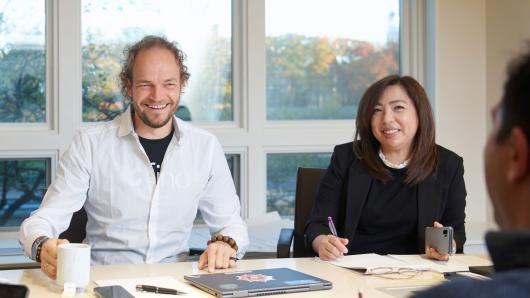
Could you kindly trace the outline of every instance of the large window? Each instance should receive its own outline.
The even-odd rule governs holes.
[[[202,122],[221,121],[229,121],[233,119],[231,36],[231,3],[227,0],[141,0],[121,1],[99,0],[82,0],[82,37],[83,77],[82,84],[83,106],[83,121],[91,122],[111,119],[122,111],[129,103],[120,93],[117,77],[121,67],[124,47],[150,34],[162,35],[179,44],[188,57],[186,63],[192,75],[184,92],[177,115],[184,119]]]
[[[267,120],[325,119],[351,119],[355,117],[358,103],[365,89],[372,83],[386,75],[399,73],[399,0],[326,0],[266,0],[267,110]]]
[[[292,218],[297,167],[326,167],[334,145],[351,141],[354,135],[357,104],[367,86],[387,74],[400,73],[416,76],[422,72],[422,43],[414,41],[420,18],[415,13],[424,13],[416,7],[418,1],[404,0],[138,0],[117,1],[111,0],[0,0],[0,141],[0,166],[4,167],[4,195],[11,206],[27,192],[33,197],[9,222],[15,224],[37,204],[48,181],[29,191],[41,173],[48,173],[50,165],[41,156],[58,156],[67,149],[76,130],[84,126],[111,119],[125,109],[129,102],[120,93],[118,78],[125,46],[148,34],[165,35],[169,40],[177,41],[186,54],[191,78],[182,96],[178,116],[216,134],[227,154],[227,158],[241,201],[243,217],[255,217],[275,210],[284,218]],[[16,179],[9,175],[17,169],[25,169],[24,174]],[[26,123],[50,123],[30,127]],[[0,209],[4,218],[8,209]]]
[[[23,1],[9,0],[0,0],[0,122],[7,123],[37,123],[46,121],[46,71],[45,30],[45,3],[41,0],[27,0]]]

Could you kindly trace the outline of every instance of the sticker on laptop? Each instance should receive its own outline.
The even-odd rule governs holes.
[[[237,279],[240,280],[250,282],[265,282],[275,280],[273,276],[266,275],[262,274],[245,274],[237,276]]]

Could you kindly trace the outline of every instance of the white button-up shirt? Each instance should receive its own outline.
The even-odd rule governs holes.
[[[238,257],[242,257],[249,242],[247,228],[240,215],[240,204],[222,148],[215,136],[204,130],[195,127],[175,117],[173,121],[175,132],[164,156],[158,183],[150,162],[133,128],[131,113],[129,108],[125,113],[108,122],[82,129],[76,134],[70,147],[61,157],[58,165],[56,178],[50,186],[38,210],[23,222],[20,231],[20,240],[27,256],[31,256],[31,246],[38,236],[57,238],[69,225],[73,213],[84,206],[88,216],[85,241],[92,246],[92,264],[142,263],[168,262],[183,259],[189,250],[188,242],[197,210],[201,211],[204,220],[211,232],[228,235],[235,239],[239,247]]]

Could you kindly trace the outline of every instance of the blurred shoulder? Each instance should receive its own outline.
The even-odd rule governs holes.
[[[503,273],[499,273],[491,280],[479,280],[464,278],[452,281],[419,293],[413,297],[419,298],[438,297],[523,297],[527,297],[530,293],[530,269],[522,269],[518,270],[514,270]]]

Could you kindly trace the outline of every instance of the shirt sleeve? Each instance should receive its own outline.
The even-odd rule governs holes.
[[[210,152],[210,168],[209,179],[201,195],[199,202],[199,208],[205,222],[208,226],[211,234],[222,234],[232,237],[236,242],[238,246],[238,250],[237,254],[238,258],[242,258],[248,246],[249,242],[247,227],[240,214],[240,201],[235,189],[233,180],[222,148],[218,141],[214,138]]]
[[[36,238],[42,236],[46,236],[52,238],[57,238],[62,232],[68,228],[73,213],[81,208],[86,200],[90,177],[90,170],[91,158],[89,142],[81,133],[77,133],[70,146],[59,159],[55,178],[49,187],[38,209],[31,213],[30,217],[23,221],[19,233],[19,240],[27,257],[31,257],[31,247]]]

